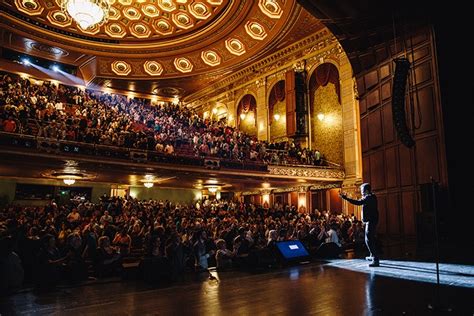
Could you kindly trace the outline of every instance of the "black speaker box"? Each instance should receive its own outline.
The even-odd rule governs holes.
[[[410,68],[410,62],[405,58],[398,58],[394,60],[396,65],[395,72],[393,80],[392,99],[392,110],[393,122],[395,126],[398,136],[400,140],[405,146],[410,147],[414,146],[415,142],[411,136],[408,129],[406,122],[405,105],[405,91],[407,83],[408,72]]]

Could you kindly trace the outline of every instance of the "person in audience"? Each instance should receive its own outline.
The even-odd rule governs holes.
[[[216,241],[217,250],[216,253],[216,268],[219,270],[224,270],[228,269],[232,267],[232,258],[235,257],[235,253],[227,249],[225,240],[221,239],[220,239]]]

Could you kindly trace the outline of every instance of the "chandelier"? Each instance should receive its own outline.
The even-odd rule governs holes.
[[[108,20],[109,11],[110,7],[109,0],[61,0],[61,7],[63,11],[68,14],[78,23],[81,28],[85,30],[97,24],[101,25]]]

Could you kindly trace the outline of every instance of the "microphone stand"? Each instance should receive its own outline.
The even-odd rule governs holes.
[[[437,196],[437,184],[431,176],[432,201],[434,217],[434,223],[435,245],[435,250],[436,272],[436,280],[435,295],[433,304],[428,304],[428,308],[434,311],[452,312],[452,308],[448,307],[443,307],[441,303],[440,292],[440,284],[439,261],[440,257],[439,242],[438,223]]]

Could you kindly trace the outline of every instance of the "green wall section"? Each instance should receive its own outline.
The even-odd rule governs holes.
[[[6,197],[7,203],[11,203],[23,205],[44,205],[48,201],[40,200],[15,200],[15,192],[17,183],[29,184],[48,185],[61,186],[65,186],[61,181],[45,179],[20,179],[0,178],[0,198],[3,202],[3,198]],[[105,194],[109,195],[111,191],[111,185],[107,184],[98,183],[82,182],[78,182],[70,187],[92,187],[92,194],[91,199],[93,203],[98,202],[100,197],[105,193]]]
[[[200,195],[200,191],[198,190],[170,188],[166,188],[154,187],[150,188],[140,187],[130,187],[130,195],[141,200],[153,199],[156,200],[167,200],[173,202],[184,202],[188,203],[193,201],[197,199]]]
[[[200,195],[200,191],[198,190],[171,188],[166,188],[154,187],[149,189],[137,186],[138,187],[130,187],[130,194],[135,197],[141,200],[147,199],[164,200],[168,200],[174,202],[184,202],[188,203],[196,200]],[[45,179],[22,179],[0,178],[0,204],[3,202],[24,205],[43,205],[49,201],[42,200],[15,200],[16,183],[45,185],[64,186],[64,185],[61,181]],[[92,194],[91,199],[94,203],[98,202],[100,197],[104,194],[110,195],[111,189],[111,184],[83,182],[75,182],[77,183],[70,187],[92,187]]]

